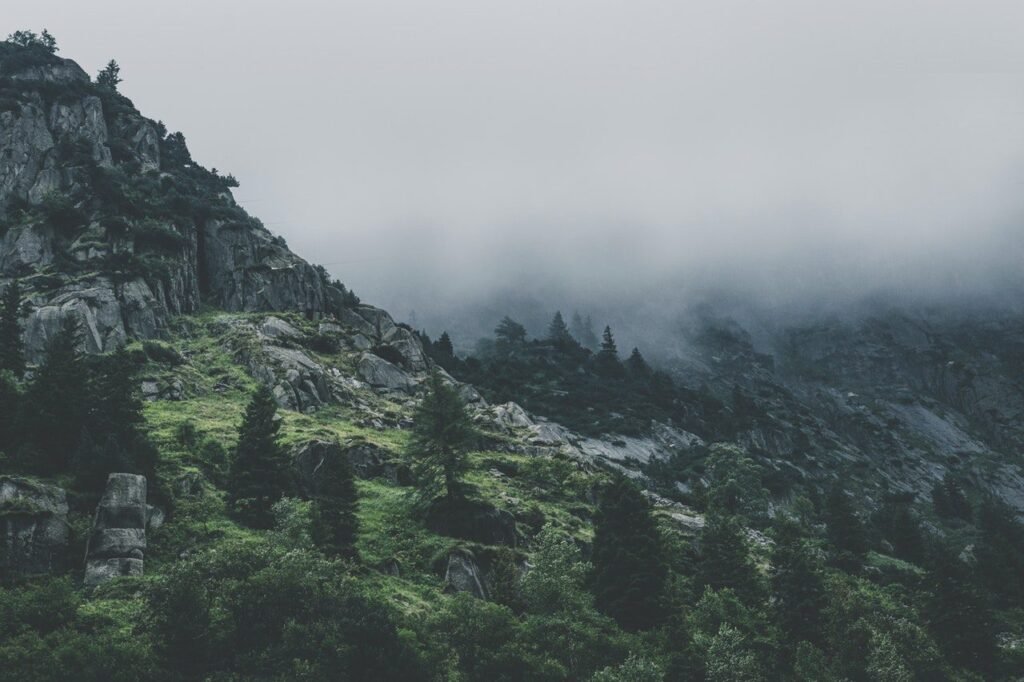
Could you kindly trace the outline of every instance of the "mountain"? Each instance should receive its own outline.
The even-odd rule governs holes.
[[[672,342],[649,335],[649,358],[619,351],[612,331],[580,344],[559,314],[552,338],[530,339],[514,321],[468,356],[395,320],[295,254],[231,199],[235,179],[194,163],[181,135],[140,114],[119,91],[113,63],[94,81],[46,35],[18,32],[0,45],[0,293],[0,483],[0,680],[274,679],[495,680],[1015,679],[1024,639],[1024,475],[1020,469],[1022,318],[1011,312],[883,308],[844,317],[751,322],[708,307],[667,323],[680,331]]]
[[[310,266],[235,203],[230,193],[234,180],[195,164],[180,133],[168,133],[163,124],[140,115],[129,100],[111,88],[95,84],[76,63],[41,49],[32,50],[6,44],[0,57],[0,216],[0,276],[19,277],[31,296],[33,311],[26,324],[28,354],[36,360],[64,316],[80,319],[89,352],[111,351],[132,338],[159,338],[172,316],[197,312],[205,305],[231,311],[294,310],[314,319],[338,308],[343,293],[328,283],[325,273]]]

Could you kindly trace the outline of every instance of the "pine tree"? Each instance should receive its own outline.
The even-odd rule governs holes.
[[[667,570],[662,541],[648,502],[638,489],[623,476],[618,476],[603,492],[596,516],[593,552],[594,576],[593,587],[598,608],[613,618],[625,629],[631,631],[647,629],[657,624],[664,617],[663,601]]]
[[[22,339],[22,329],[20,319],[23,310],[19,281],[16,279],[11,281],[5,289],[0,304],[0,371],[9,370],[17,379],[23,375],[25,369],[24,346]]]
[[[143,403],[136,380],[136,368],[127,351],[121,349],[113,353],[94,360],[89,383],[87,403],[89,407],[86,419],[89,434],[103,445],[91,449],[79,447],[73,465],[79,486],[95,491],[103,486],[109,473],[117,471],[141,474],[154,481],[158,452],[144,431]]]
[[[466,455],[476,438],[476,433],[463,401],[455,388],[447,383],[439,372],[434,371],[428,381],[428,392],[415,412],[409,451],[414,463],[413,472],[419,488],[418,494],[421,502],[431,502],[442,490],[450,504],[463,498],[461,478],[468,466]]]
[[[876,516],[877,526],[884,537],[893,545],[893,554],[902,559],[915,563],[921,563],[924,558],[925,550],[925,539],[919,522],[912,511],[909,502],[890,501],[883,506]]]
[[[827,601],[820,571],[802,538],[797,525],[790,521],[783,521],[777,529],[771,556],[771,583],[775,621],[794,645],[802,641],[817,643],[821,640],[821,616]]]
[[[623,373],[623,368],[619,360],[617,348],[610,326],[606,326],[603,334],[603,338],[600,349],[595,359],[595,368],[598,373],[607,377],[620,377]]]
[[[454,351],[451,339],[447,331],[444,331],[438,340],[435,345],[435,349],[439,357],[451,359],[454,358]]]
[[[23,413],[27,439],[39,458],[34,467],[45,473],[58,473],[66,470],[70,460],[70,456],[78,441],[86,418],[88,374],[78,349],[80,336],[77,319],[69,315],[62,320],[60,331],[51,339],[46,348],[43,361],[24,397],[23,405],[32,406]]]
[[[319,481],[311,506],[311,535],[314,542],[326,555],[347,558],[357,558],[356,542],[359,524],[357,516],[358,494],[350,461],[345,454],[338,452],[321,463],[319,474]]]
[[[627,368],[632,376],[637,378],[644,379],[649,377],[651,372],[650,368],[643,357],[638,348],[634,347],[626,363]]]
[[[856,514],[848,496],[837,483],[831,490],[826,500],[825,519],[829,539],[837,552],[837,564],[851,569],[861,565],[868,548],[867,537],[863,524]]]
[[[555,313],[548,329],[547,340],[559,347],[572,344],[574,341],[564,320],[560,311]]]
[[[929,571],[928,580],[931,596],[926,611],[932,632],[948,660],[960,666],[965,666],[979,672],[987,672],[996,656],[995,627],[992,614],[985,597],[967,566],[958,558],[959,552],[953,547],[937,544],[929,557]]]
[[[496,339],[499,344],[513,345],[520,345],[525,343],[526,339],[526,330],[524,326],[506,315],[499,323],[494,331]]]
[[[937,515],[943,518],[954,518],[969,521],[972,514],[971,506],[964,493],[960,480],[951,472],[947,472],[941,482],[936,483],[933,487],[931,493],[934,508]]]
[[[760,591],[756,570],[750,558],[742,526],[735,517],[720,514],[713,511],[706,516],[706,522],[701,534],[701,557],[697,575],[697,584],[702,587],[707,586],[715,590],[731,587],[744,602],[751,603],[758,598]]]
[[[111,59],[108,63],[98,74],[96,80],[97,85],[101,87],[112,91],[116,91],[118,85],[123,81],[120,77],[120,68],[116,61]]]
[[[275,419],[277,406],[269,386],[261,385],[254,394],[247,408],[239,433],[239,440],[229,474],[227,487],[230,506],[239,520],[253,528],[268,529],[273,526],[272,505],[292,488],[287,464],[277,439],[280,423]]]
[[[592,320],[589,315],[583,319],[578,312],[574,312],[571,325],[571,334],[582,347],[592,350],[596,350],[598,346],[598,340],[594,332]]]
[[[21,396],[13,376],[7,372],[0,372],[0,455],[13,456],[21,446],[20,423],[20,410]]]

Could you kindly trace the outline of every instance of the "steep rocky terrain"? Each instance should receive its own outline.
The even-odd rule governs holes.
[[[227,310],[296,310],[314,318],[336,308],[342,293],[234,203],[230,191],[233,181],[192,163],[183,135],[169,134],[161,123],[145,118],[117,91],[95,85],[76,63],[42,51],[13,51],[7,48],[0,60],[0,277],[20,277],[31,295],[33,310],[26,324],[28,350],[35,359],[66,315],[81,320],[87,349],[92,352],[110,351],[130,339],[159,337],[171,316],[196,312],[205,304]]]
[[[676,378],[689,385],[705,385],[744,418],[729,439],[741,444],[791,481],[825,481],[838,477],[865,490],[868,503],[878,505],[886,494],[910,493],[927,502],[932,487],[948,473],[968,478],[979,491],[995,494],[1024,512],[1024,434],[1021,430],[1024,394],[1020,371],[1024,318],[1005,309],[970,312],[956,307],[911,311],[903,307],[873,306],[870,313],[843,320],[832,316],[817,322],[756,327],[757,337],[734,320],[705,312],[688,320],[684,351],[671,367]]]
[[[89,365],[94,386],[125,386],[146,402],[125,407],[127,425],[107,423],[104,444],[89,429],[112,416],[84,410],[82,436],[45,467],[35,442],[0,449],[0,679],[382,679],[409,680],[971,679],[1020,664],[1024,629],[1019,607],[1002,605],[979,629],[934,617],[935,595],[974,607],[973,592],[943,593],[943,577],[906,538],[927,527],[957,564],[985,570],[986,598],[1024,600],[997,554],[1016,551],[1012,521],[997,533],[967,512],[940,519],[930,495],[953,474],[976,504],[993,494],[1024,510],[1020,318],[885,315],[759,331],[758,342],[736,322],[708,314],[694,321],[671,369],[679,387],[673,414],[629,433],[576,431],[452,377],[437,366],[419,333],[358,298],[297,255],[232,201],[233,181],[192,161],[182,136],[143,116],[113,86],[95,83],[75,64],[41,45],[0,44],[0,292],[19,281],[27,373],[0,372],[0,399],[19,404],[21,422],[51,396],[37,392],[66,319],[79,323],[81,349],[93,360],[113,357],[123,366]],[[424,512],[414,493],[419,484],[411,433],[433,377],[456,392],[475,428],[460,474],[468,500],[450,516]],[[273,507],[273,528],[243,522],[228,487],[243,422],[261,390],[286,463],[279,486],[292,492]],[[340,460],[352,467],[359,528],[352,557],[329,556],[312,538],[311,505],[321,499]],[[642,624],[609,607],[600,569],[630,553],[626,546],[649,548],[625,559],[626,610],[650,608]],[[794,583],[821,593],[800,592],[796,625],[781,616]],[[895,498],[914,507],[895,534],[887,525]],[[984,631],[988,650],[961,643],[962,629]],[[64,424],[33,424],[45,444]],[[0,433],[16,433],[22,425],[0,421]]]

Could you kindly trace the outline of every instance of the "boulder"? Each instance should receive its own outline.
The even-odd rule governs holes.
[[[374,387],[402,391],[410,391],[415,385],[413,379],[404,371],[395,365],[376,355],[364,352],[359,358],[356,368],[357,375],[364,381]]]
[[[86,552],[85,585],[95,586],[115,577],[129,575],[142,575],[144,554],[146,547],[146,527],[151,518],[151,508],[146,504],[147,482],[145,476],[123,473],[113,473],[108,476],[106,488],[97,508]]]
[[[499,430],[505,432],[512,432],[522,429],[527,429],[534,426],[534,422],[525,410],[515,402],[508,402],[500,405],[494,405],[483,411],[484,419]]]
[[[450,551],[445,566],[444,581],[448,592],[466,592],[480,599],[487,599],[487,592],[483,575],[472,554],[465,550],[458,549]]]
[[[265,337],[275,339],[284,338],[299,339],[303,334],[297,329],[286,321],[276,317],[271,316],[266,318],[260,326],[259,331]]]
[[[407,467],[395,458],[386,450],[370,443],[360,442],[343,446],[334,441],[312,440],[294,447],[291,455],[300,491],[304,497],[311,497],[316,493],[319,475],[325,462],[333,457],[340,456],[348,457],[354,474],[361,479],[382,478],[395,485],[408,484],[410,476]]]
[[[21,575],[34,575],[47,573],[55,570],[62,554],[67,547],[69,532],[67,517],[68,507],[65,491],[61,488],[19,477],[2,476],[0,480],[0,567],[3,571]]]
[[[509,511],[497,508],[486,502],[465,499],[451,502],[444,498],[437,498],[426,512],[425,525],[435,533],[488,545],[503,545],[516,548],[519,539],[515,518]]]

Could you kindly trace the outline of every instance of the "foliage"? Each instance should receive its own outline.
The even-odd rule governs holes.
[[[624,663],[616,666],[610,666],[599,671],[591,678],[591,682],[662,682],[664,674],[660,666],[650,660],[631,654]]]
[[[747,603],[752,603],[759,598],[761,590],[759,577],[751,560],[743,528],[735,517],[718,513],[713,510],[706,516],[705,525],[701,534],[701,559],[698,567],[697,584],[716,590],[726,588],[733,590]]]
[[[111,59],[103,69],[97,74],[96,83],[99,87],[113,91],[117,91],[117,87],[122,81],[120,74],[120,68],[116,61]]]
[[[534,540],[533,565],[522,580],[522,592],[528,611],[538,614],[545,614],[584,609],[590,606],[591,600],[583,588],[588,566],[581,561],[579,549],[570,538],[552,526],[547,524]]]
[[[356,544],[359,526],[357,514],[358,496],[352,468],[347,456],[339,452],[323,462],[319,467],[317,489],[311,504],[311,533],[314,544],[330,557],[356,558],[358,554]]]
[[[525,344],[527,335],[526,328],[521,324],[506,315],[499,323],[495,329],[494,332],[497,343],[513,346]]]
[[[271,506],[291,489],[290,477],[284,455],[277,438],[281,423],[275,418],[277,407],[271,390],[262,384],[252,396],[239,431],[239,439],[231,465],[227,485],[230,505],[239,520],[253,528],[271,528],[273,521]]]
[[[771,573],[770,578],[773,597],[773,614],[775,622],[788,639],[792,648],[801,642],[819,643],[821,638],[821,615],[826,603],[826,594],[821,575],[823,567],[819,566],[814,551],[803,538],[798,527],[792,521],[779,521],[775,534],[775,542],[771,556]]]
[[[41,365],[25,394],[24,405],[32,407],[24,409],[23,418],[27,444],[35,456],[26,464],[34,470],[51,474],[67,470],[70,463],[70,455],[78,441],[87,416],[87,370],[78,349],[80,334],[76,319],[70,315],[63,318],[60,331],[52,337],[45,350]],[[56,423],[61,428],[53,428]]]
[[[24,307],[21,298],[21,289],[18,279],[13,279],[5,288],[0,299],[0,371],[7,371],[13,374],[16,378],[20,378],[24,372],[25,366],[24,345],[22,339],[21,317]]]
[[[593,553],[594,573],[592,582],[598,608],[613,618],[627,631],[646,629],[658,624],[664,616],[664,592],[667,575],[667,564],[662,541],[648,502],[634,485],[620,474],[603,492],[596,517]]]
[[[444,380],[440,372],[434,370],[428,380],[428,392],[416,409],[408,453],[413,462],[413,473],[418,486],[418,497],[426,504],[443,491],[450,504],[464,497],[461,479],[467,468],[466,454],[476,439],[476,434],[465,406],[456,389]]]
[[[857,515],[846,491],[837,484],[832,487],[826,500],[825,521],[829,539],[836,551],[835,560],[837,564],[848,569],[854,569],[862,562],[868,548],[866,532],[863,523]]]

